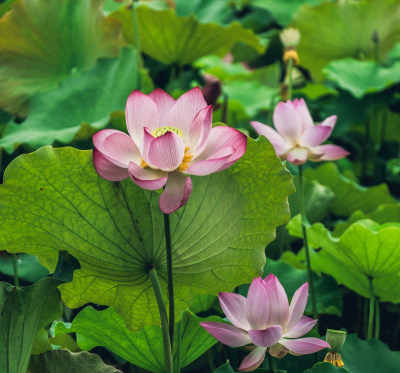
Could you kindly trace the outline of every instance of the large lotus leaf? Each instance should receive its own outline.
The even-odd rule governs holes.
[[[252,5],[258,7],[265,9],[271,13],[274,17],[281,25],[285,25],[289,24],[294,15],[301,6],[305,3],[309,5],[315,5],[328,0],[287,0],[283,1],[269,0],[250,0]]]
[[[394,223],[380,225],[372,220],[364,219],[353,224],[339,237],[333,237],[329,231],[320,223],[315,224],[307,228],[307,232],[310,245],[314,248],[322,248],[319,252],[312,251],[311,259],[313,269],[327,273],[334,277],[338,283],[342,283],[351,289],[366,297],[369,297],[369,278],[373,279],[374,294],[382,301],[400,302],[400,224]],[[290,234],[295,236],[302,237],[301,222],[300,217],[298,216],[288,224]]]
[[[310,369],[305,370],[303,373],[348,373],[346,372],[348,371],[343,368],[337,367],[330,363],[324,362],[320,362],[316,364]]]
[[[145,324],[159,324],[158,309],[148,272],[153,267],[158,270],[162,288],[166,292],[166,264],[163,216],[158,206],[158,194],[140,189],[129,179],[115,184],[100,178],[94,170],[91,151],[82,151],[71,148],[54,149],[45,147],[33,153],[20,156],[10,164],[5,173],[4,184],[0,189],[0,222],[1,228],[0,245],[11,252],[27,252],[38,256],[43,264],[53,270],[58,250],[66,250],[80,261],[81,269],[74,272],[73,282],[61,286],[63,298],[68,306],[74,308],[89,302],[112,306],[125,320],[130,328],[137,330]],[[287,198],[293,191],[291,176],[276,156],[272,146],[265,138],[258,141],[248,139],[247,153],[228,170],[205,177],[193,177],[193,192],[187,205],[170,215],[177,314],[187,307],[193,296],[200,293],[216,294],[220,291],[229,291],[243,283],[248,283],[261,272],[265,262],[264,248],[275,237],[275,228],[289,220]]]
[[[178,17],[172,9],[162,10],[157,10],[145,5],[140,5],[136,7],[142,51],[152,57],[166,64],[177,64],[182,65],[189,64],[203,56],[211,54],[225,55],[235,43],[242,42],[248,44],[261,54],[265,49],[261,39],[250,30],[235,22],[225,27],[212,23],[202,24],[192,15],[185,17]],[[127,8],[121,8],[111,16],[123,22],[123,31],[125,38],[133,44],[134,34],[131,13]]]
[[[86,372],[95,373],[121,373],[123,372],[110,365],[106,365],[98,355],[84,351],[82,352],[73,352],[63,349],[58,350],[48,351],[42,354],[32,357],[29,367],[28,373],[68,373],[73,372],[82,373]]]
[[[165,373],[165,364],[163,356],[162,330],[159,326],[148,325],[138,332],[132,332],[128,330],[124,321],[111,307],[103,311],[97,311],[91,307],[87,307],[74,318],[72,324],[59,322],[55,325],[54,332],[57,337],[66,333],[76,333],[79,347],[85,350],[90,350],[97,346],[103,346],[124,359],[142,368],[158,373]],[[192,362],[215,344],[217,340],[198,324],[203,321],[223,321],[220,317],[214,316],[203,319],[186,310],[182,315],[181,336],[181,368]],[[175,328],[178,333],[178,324]],[[174,354],[178,353],[175,348]]]
[[[383,59],[398,38],[400,31],[400,25],[398,21],[400,16],[400,4],[398,0],[375,1],[364,0],[360,1],[349,0],[345,1],[325,2],[313,7],[305,5],[296,13],[291,26],[299,29],[302,37],[298,48],[301,65],[310,70],[313,78],[319,81],[323,79],[322,68],[330,61],[347,57],[360,58],[373,58],[375,45],[372,41],[373,32],[377,32],[379,36],[379,50]]]
[[[0,19],[0,107],[8,111],[21,115],[25,115],[27,111],[29,98],[34,94],[52,88],[61,80],[67,76],[73,71],[87,69],[94,65],[96,59],[102,56],[116,56],[121,45],[120,24],[114,19],[104,18],[101,11],[103,0],[21,0],[13,4],[13,8]]]
[[[400,204],[398,203],[396,204],[385,204],[381,205],[374,211],[370,213],[365,213],[359,210],[354,212],[347,221],[343,221],[338,223],[335,227],[333,234],[335,236],[340,236],[350,225],[359,220],[366,219],[370,219],[380,224],[384,224],[389,222],[393,222],[400,223]]]
[[[347,178],[339,172],[338,167],[333,163],[327,162],[314,169],[309,169],[305,171],[305,177],[309,180],[315,180],[331,189],[335,193],[336,198],[331,206],[332,212],[339,216],[347,216],[357,210],[361,210],[367,213],[375,210],[380,204],[396,202],[390,194],[386,184],[382,184],[371,187],[362,187],[355,182]]]
[[[26,287],[15,287],[9,284],[2,282],[0,284],[0,369],[1,373],[26,373],[36,334],[42,328],[61,316],[62,312],[60,293],[57,287],[61,282],[51,278],[46,278],[33,285]]]
[[[351,58],[348,58],[330,62],[323,70],[329,80],[334,82],[338,86],[343,89],[348,91],[357,98],[361,98],[365,95],[371,93],[379,92],[399,82],[400,82],[400,76],[398,72],[400,68],[400,62],[398,62],[389,67],[384,67],[377,65],[377,63],[373,61],[361,61]]]
[[[52,144],[56,141],[67,143],[75,139],[88,138],[98,129],[103,128],[109,121],[111,112],[124,109],[127,98],[133,89],[137,88],[137,54],[131,49],[123,48],[118,59],[110,58],[100,59],[91,70],[76,76],[71,76],[63,81],[57,90],[39,94],[33,97],[28,118],[22,124],[10,123],[7,127],[0,141],[0,145],[7,151],[11,153],[18,144],[28,144],[33,148],[38,148],[42,146]]]

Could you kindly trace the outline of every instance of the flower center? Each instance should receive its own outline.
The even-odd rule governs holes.
[[[166,126],[164,127],[159,127],[153,130],[151,133],[155,138],[159,137],[163,135],[167,132],[172,132],[176,134],[182,138],[183,134],[183,131],[175,127],[170,126]]]

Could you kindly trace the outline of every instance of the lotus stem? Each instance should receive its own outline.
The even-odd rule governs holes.
[[[14,284],[17,288],[19,285],[19,279],[17,263],[17,259],[16,254],[12,254],[13,269],[14,273]]]
[[[369,283],[370,300],[369,307],[369,315],[368,330],[367,339],[371,339],[373,334],[373,327],[375,303],[375,299],[373,285],[373,277],[368,277]]]
[[[181,340],[182,324],[182,320],[179,320],[177,324],[177,330],[176,349],[176,372],[179,373],[180,373],[181,354]]]
[[[380,303],[378,299],[376,299],[375,319],[375,332],[374,337],[375,339],[379,339],[380,331]]]
[[[310,253],[307,234],[307,226],[308,222],[305,211],[304,195],[303,180],[303,170],[302,165],[298,165],[299,173],[299,184],[300,204],[301,220],[303,236],[303,241],[305,249],[307,266],[308,279],[312,305],[312,313],[314,318],[317,318],[318,314],[317,312],[315,291],[314,286],[312,275],[312,270],[311,266]]]
[[[267,357],[269,366],[269,370],[273,371],[274,373],[275,371],[274,366],[273,359],[268,350],[267,353]]]
[[[291,100],[292,98],[292,72],[293,62],[293,58],[290,58],[288,61],[287,67],[288,81],[288,99]]]
[[[221,119],[222,123],[226,123],[228,119],[228,97],[227,93],[223,93],[223,97],[222,110]]]
[[[175,317],[174,295],[173,278],[172,250],[171,243],[170,225],[169,214],[164,214],[164,221],[165,235],[166,245],[167,267],[168,293],[169,307],[169,329],[171,349],[173,350],[174,339]]]
[[[131,11],[133,27],[134,35],[134,47],[135,45],[138,60],[137,79],[137,89],[140,90],[141,88],[141,80],[140,71],[143,67],[143,59],[141,53],[141,44],[139,30],[138,24],[138,20],[136,12],[135,0],[133,0],[131,6]]]
[[[161,288],[156,269],[151,267],[150,271],[150,275],[156,298],[159,310],[161,322],[163,338],[164,352],[165,365],[166,373],[173,373],[173,362],[168,323],[168,320],[165,303],[163,297]]]

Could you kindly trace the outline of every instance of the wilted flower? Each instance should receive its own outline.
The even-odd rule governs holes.
[[[165,213],[171,213],[187,203],[192,190],[192,183],[189,175],[206,175],[224,170],[233,164],[246,152],[246,136],[235,129],[225,126],[212,127],[212,107],[207,105],[199,88],[194,88],[176,100],[159,88],[147,95],[135,90],[128,98],[126,106],[126,119],[129,135],[120,131],[108,129],[99,132],[92,137],[95,148],[93,155],[94,165],[99,175],[107,180],[116,181],[130,177],[140,187],[150,190],[156,190],[165,187],[159,199],[160,209]]]
[[[239,371],[251,371],[257,368],[263,361],[268,348],[271,355],[281,359],[288,353],[295,355],[309,354],[330,347],[328,343],[317,338],[299,338],[311,330],[318,321],[303,315],[306,306],[308,294],[308,283],[303,284],[295,293],[290,305],[285,291],[276,276],[270,274],[264,280],[260,277],[254,279],[249,289],[247,298],[235,293],[219,293],[219,300],[224,313],[233,325],[215,322],[206,322],[200,323],[206,330],[222,343],[234,347],[249,345],[252,351],[243,361],[239,367]]]
[[[303,99],[295,99],[294,101],[280,102],[275,109],[273,115],[273,120],[276,130],[264,124],[254,121],[250,123],[259,135],[264,135],[273,145],[278,156],[296,165],[300,165],[309,160],[314,161],[335,160],[343,158],[349,154],[345,149],[335,145],[321,145],[331,134],[337,119],[335,115],[327,118],[319,124],[315,126],[306,104]]]

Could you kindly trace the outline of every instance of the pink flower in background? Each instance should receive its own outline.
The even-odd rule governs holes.
[[[192,190],[192,181],[188,175],[206,175],[224,170],[232,165],[246,152],[247,136],[232,128],[224,126],[212,128],[212,107],[207,105],[199,88],[194,88],[176,100],[159,88],[147,95],[135,90],[128,98],[125,110],[128,133],[110,129],[102,130],[93,136],[94,150],[93,155],[94,165],[99,175],[107,180],[116,181],[130,177],[141,189],[156,190],[165,187],[159,199],[160,209],[165,213],[171,213],[187,203]]]
[[[303,284],[295,293],[289,306],[288,299],[285,291],[276,276],[270,274],[264,280],[260,277],[254,279],[249,289],[247,298],[235,293],[219,293],[219,300],[222,308],[228,319],[233,325],[216,322],[206,322],[200,323],[206,330],[222,343],[234,347],[238,347],[251,344],[252,351],[241,363],[239,370],[245,372],[255,370],[263,361],[268,348],[271,355],[281,359],[288,353],[295,355],[309,354],[330,347],[328,343],[317,338],[299,338],[311,330],[318,321],[303,315],[306,306],[308,295],[308,283]]]
[[[321,145],[331,134],[337,120],[337,116],[330,116],[318,125],[314,125],[312,118],[305,102],[303,99],[295,99],[294,101],[280,102],[275,109],[273,115],[273,120],[276,130],[267,125],[254,121],[250,123],[259,135],[264,135],[273,145],[277,154],[281,159],[286,160],[296,165],[300,165],[306,162],[308,159],[312,161],[337,160],[349,155],[347,151],[340,147],[335,145]]]

